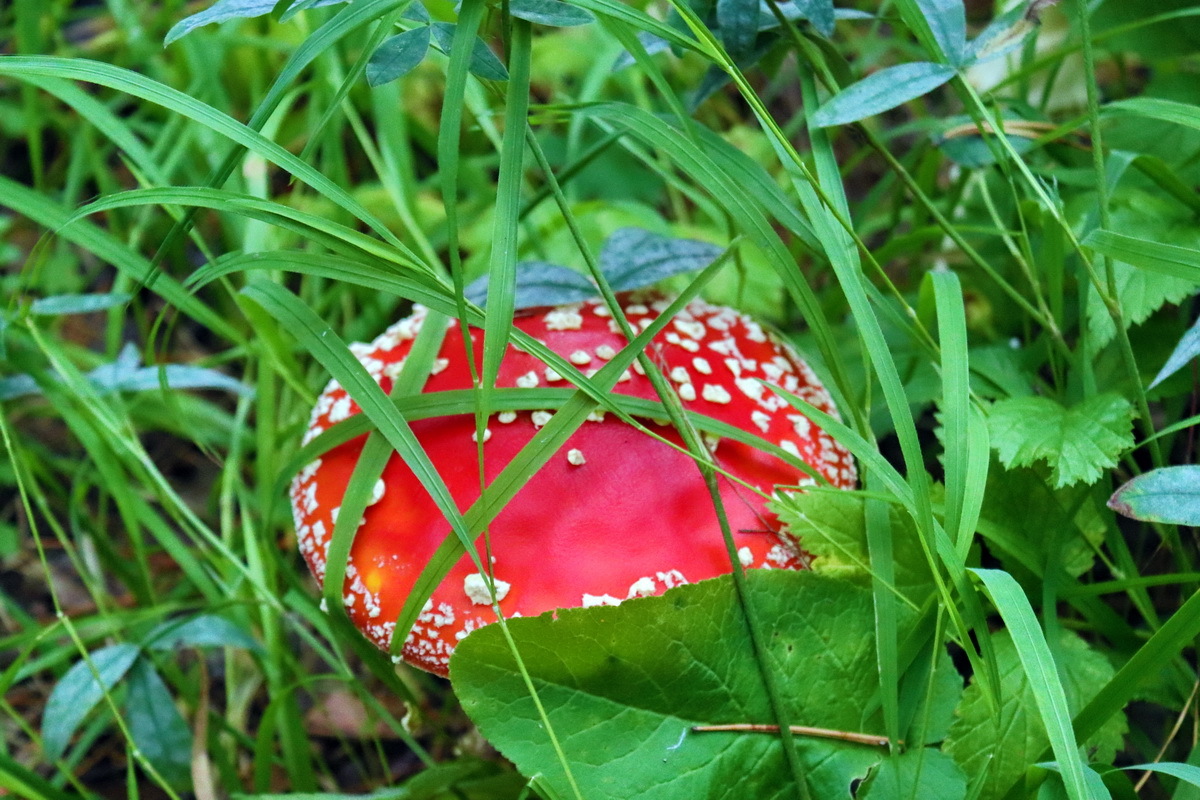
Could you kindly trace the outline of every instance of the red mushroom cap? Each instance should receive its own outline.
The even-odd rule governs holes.
[[[559,608],[613,604],[629,598],[656,595],[678,585],[728,573],[731,567],[712,502],[699,470],[688,456],[609,415],[595,413],[515,496],[489,527],[491,562],[500,609],[508,617],[536,615]],[[836,487],[854,488],[857,476],[851,454],[759,381],[777,385],[836,417],[830,396],[811,369],[786,344],[741,313],[697,300],[690,303],[654,339],[648,352],[678,393],[684,407],[754,433],[802,460]],[[388,648],[400,609],[425,564],[451,529],[405,463],[393,454],[355,538],[343,593],[350,618],[381,648]],[[720,478],[720,492],[743,566],[759,568],[803,568],[802,554],[764,505],[777,485],[812,485],[813,479],[785,460],[731,439],[709,440],[718,466],[747,485]],[[465,555],[436,589],[404,643],[403,657],[416,666],[445,676],[453,647],[472,630],[495,620],[486,583]],[[314,574],[320,581],[336,514],[365,437],[360,437],[331,450],[296,477],[290,491],[300,548]],[[626,342],[599,299],[523,312],[513,324],[587,372],[610,360]],[[412,428],[461,510],[480,495],[473,416],[463,415],[413,421]],[[485,473],[490,482],[549,418],[551,411],[493,413],[484,434]],[[352,351],[387,392],[426,316],[420,308],[368,345],[352,345]],[[432,392],[472,387],[459,325],[448,330],[424,391]],[[499,370],[498,387],[569,387],[568,382],[533,356],[510,347]],[[331,381],[314,410],[306,440],[361,410],[340,385]],[[624,311],[634,328],[644,329],[668,304],[659,294],[623,295]],[[656,401],[650,380],[636,367],[623,374],[613,391]],[[668,441],[682,442],[674,429],[657,421],[647,426]],[[477,364],[482,361],[482,336],[472,331]]]

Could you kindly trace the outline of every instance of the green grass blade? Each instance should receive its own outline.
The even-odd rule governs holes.
[[[1011,635],[1030,686],[1070,800],[1090,800],[1096,796],[1089,791],[1084,771],[1085,765],[1080,756],[1065,693],[1050,649],[1024,593],[1012,576],[1000,570],[972,568],[971,572],[983,583]]]

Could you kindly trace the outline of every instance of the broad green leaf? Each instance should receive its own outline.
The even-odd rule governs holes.
[[[929,62],[916,62],[885,68],[844,89],[821,106],[813,116],[812,122],[819,127],[829,127],[858,121],[891,109],[940,87],[954,77],[956,70],[950,66]]]
[[[716,15],[721,40],[727,51],[735,60],[741,59],[752,51],[759,27],[759,0],[716,0]]]
[[[192,732],[179,711],[169,690],[149,659],[141,659],[135,663],[129,672],[126,681],[128,689],[124,704],[124,712],[132,741],[141,753],[173,787],[188,787],[191,781]]]
[[[919,7],[935,39],[949,63],[954,66],[962,66],[966,47],[966,16],[963,0],[916,0]]]
[[[615,292],[645,287],[675,275],[701,270],[722,254],[722,248],[700,241],[665,237],[639,228],[624,228],[616,232],[606,241],[600,256],[600,267]]]
[[[371,56],[365,71],[369,85],[378,86],[403,76],[419,65],[426,55],[431,39],[430,26],[422,25],[392,37],[383,42]]]
[[[1083,244],[1099,253],[1148,271],[1200,283],[1200,249],[1165,244],[1108,230],[1094,230],[1086,237]]]
[[[141,652],[135,645],[122,643],[104,647],[91,653],[88,660],[81,660],[73,665],[55,685],[46,704],[42,721],[43,747],[48,760],[57,760],[63,756],[71,738],[87,715],[131,668]]]
[[[797,539],[803,550],[814,557],[810,567],[817,573],[855,581],[866,587],[871,571],[866,529],[866,501],[862,496],[843,491],[814,489],[801,493],[791,493],[769,505],[787,527],[788,533]],[[911,609],[917,609],[934,591],[934,583],[910,514],[897,504],[888,504],[893,548],[895,591],[909,602]]]
[[[1184,465],[1156,469],[1138,476],[1121,486],[1112,496],[1108,503],[1109,507],[1122,515],[1140,520],[1181,525],[1200,526],[1200,466]]]
[[[803,17],[808,19],[813,26],[825,37],[831,37],[834,32],[835,19],[844,16],[848,18],[858,18],[851,9],[835,9],[834,5],[832,0],[796,0],[795,4],[802,13]]]
[[[218,0],[213,5],[204,10],[186,17],[175,24],[165,36],[164,45],[169,45],[199,27],[238,18],[250,18],[270,14],[277,4],[277,0]],[[324,6],[346,2],[346,0],[316,0],[310,7]]]
[[[590,24],[595,21],[595,17],[587,11],[557,0],[510,0],[509,7],[512,16],[537,24],[555,27],[571,27]]]
[[[899,800],[903,798],[935,798],[939,800],[958,800],[967,796],[967,777],[959,766],[947,755],[939,751],[923,748],[905,752],[894,758],[885,759],[865,782],[856,796],[861,800]]]
[[[595,285],[580,273],[559,265],[542,262],[520,262],[517,267],[514,301],[514,308],[520,309],[577,302],[593,297],[598,293]],[[480,307],[486,306],[489,277],[486,273],[465,289],[466,298]]]
[[[59,295],[34,300],[31,304],[30,312],[37,315],[61,315],[90,313],[116,307],[127,303],[130,299],[130,295],[122,293],[101,294]]]
[[[1010,634],[1005,630],[994,635],[996,657],[1000,674],[1000,706],[998,714],[992,710],[973,679],[966,689],[954,723],[943,748],[973,780],[982,776],[982,789],[978,800],[997,800],[1005,796],[1009,789],[1042,754],[1049,743],[1033,692]],[[1093,698],[1113,675],[1113,668],[1105,658],[1072,633],[1063,631],[1055,649],[1058,672],[1070,708],[1077,708]],[[1087,743],[1097,747],[1096,760],[1110,759],[1120,745],[1125,725],[1123,715],[1117,714]]]
[[[469,68],[470,72],[480,78],[498,81],[506,81],[508,77],[508,71],[484,41],[476,36],[469,61]],[[435,22],[431,27],[434,40],[440,50],[450,55],[456,25],[452,23],[442,22]]]
[[[564,610],[534,618],[508,620],[508,627],[585,797],[790,798],[796,796],[777,735],[739,732],[701,733],[690,729],[703,724],[768,722],[773,718],[731,579],[719,578],[677,588],[661,597],[627,601],[616,607]],[[860,732],[878,732],[880,720],[867,710],[879,689],[872,632],[874,623],[871,596],[868,589],[810,572],[748,570],[746,576],[755,613],[773,621],[765,660],[784,679],[779,686],[793,724]],[[564,777],[498,624],[475,631],[460,644],[451,660],[451,679],[465,709],[487,738],[526,775],[542,774],[562,794]],[[851,798],[851,785],[887,756],[883,749],[800,735],[796,743],[813,798]]]
[[[257,652],[262,650],[261,644],[250,636],[242,627],[223,617],[213,614],[202,614],[187,619],[168,621],[156,627],[145,639],[144,646],[152,650],[169,650],[187,647],[235,647]]]
[[[1002,463],[1009,468],[1045,462],[1051,467],[1051,481],[1056,489],[1081,482],[1091,484],[1099,480],[1105,470],[1116,466],[1118,458],[1134,444],[1131,427],[1133,411],[1129,401],[1114,393],[1100,393],[1068,409],[1051,399],[1043,397],[1010,398],[996,402],[990,411],[988,422],[992,443]]]

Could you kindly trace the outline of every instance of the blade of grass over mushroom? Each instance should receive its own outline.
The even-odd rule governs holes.
[[[578,388],[571,398],[559,408],[533,439],[521,449],[484,490],[464,515],[470,531],[481,531],[583,423],[634,360],[648,344],[727,262],[728,252],[697,275],[654,321],[589,379],[583,376],[575,365],[564,359],[558,359],[562,366],[560,374]],[[408,630],[416,621],[422,606],[464,552],[462,542],[448,535],[423,569],[398,617],[396,630]],[[531,347],[530,352],[545,360],[544,354]]]
[[[737,229],[767,254],[770,265],[776,272],[803,315],[815,339],[823,361],[829,368],[834,383],[829,387],[839,408],[853,409],[853,405],[847,402],[849,382],[844,371],[833,332],[826,315],[811,287],[795,267],[793,257],[752,197],[683,132],[648,112],[624,104],[600,103],[580,110],[581,114],[598,117],[618,128],[626,130],[642,141],[668,155],[683,171],[708,188],[709,194],[730,215]]]
[[[504,355],[508,349],[515,305],[518,230],[528,109],[531,48],[531,23],[514,17],[511,25],[504,134],[501,150],[493,232],[488,275],[488,286],[484,325],[483,366],[479,393],[480,407],[477,417],[477,437],[480,462],[480,481],[484,481],[482,466],[483,442],[482,432],[490,411],[489,394],[496,381]]]
[[[1072,800],[1088,800],[1094,796],[1089,792],[1084,772],[1085,765],[1079,754],[1076,733],[1073,729],[1066,697],[1052,654],[1032,609],[1023,591],[1011,575],[1000,570],[971,568],[971,573],[977,577],[985,587],[1011,636],[1034,697],[1054,755],[1063,778],[1068,797]]]
[[[386,437],[376,428],[370,432],[348,482],[325,556],[325,574],[322,594],[328,613],[335,616],[339,626],[348,632],[355,630],[346,611],[343,600],[345,578],[355,537],[368,506],[376,484],[395,450]],[[392,387],[392,400],[419,392],[428,376],[445,335],[447,317],[430,311]]]
[[[241,294],[260,305],[297,338],[346,390],[410,468],[436,504],[479,571],[483,571],[472,537],[447,488],[402,415],[332,330],[296,297],[278,285],[256,280],[242,289]]]
[[[279,145],[263,137],[258,132],[210,106],[184,93],[131,71],[100,62],[50,57],[12,56],[0,61],[0,73],[19,80],[29,75],[76,80],[104,86],[133,96],[175,112],[254,152],[303,181],[322,195],[360,220],[392,245],[416,262],[420,261],[384,224],[344,189]]]

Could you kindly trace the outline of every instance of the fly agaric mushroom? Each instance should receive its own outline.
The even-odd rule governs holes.
[[[675,586],[728,573],[732,569],[709,491],[691,457],[607,414],[595,412],[530,480],[489,526],[488,549],[496,596],[504,616],[531,616],[560,608],[618,604],[623,600],[660,594]],[[814,372],[784,343],[742,313],[694,300],[655,337],[647,351],[687,409],[749,431],[804,462],[835,487],[853,488],[857,475],[850,453],[763,384],[779,385],[832,416],[838,413]],[[344,601],[351,619],[379,647],[388,649],[400,609],[422,569],[451,529],[409,468],[393,453],[358,530],[346,574]],[[811,485],[816,481],[788,461],[738,441],[708,439],[718,467],[742,483],[720,477],[720,493],[743,567],[802,569],[804,556],[764,505],[778,485]],[[404,642],[403,658],[418,667],[446,676],[451,650],[472,630],[495,620],[486,579],[465,555],[436,589]],[[360,437],[330,450],[293,480],[290,493],[300,547],[314,575],[322,581],[334,519],[365,439]],[[523,310],[513,324],[588,373],[612,358],[626,342],[602,300]],[[480,495],[475,420],[470,414],[412,421],[412,428],[461,510]],[[483,432],[486,479],[490,482],[551,416],[550,409],[492,413]],[[373,341],[350,348],[387,392],[426,317],[420,308]],[[459,324],[449,327],[423,391],[427,393],[472,387]],[[533,356],[510,347],[500,367],[497,387],[570,387],[568,381]],[[331,381],[313,411],[307,439],[361,411],[341,385]],[[634,329],[642,330],[668,306],[661,294],[621,294],[624,312]],[[614,392],[654,400],[651,382],[637,366],[621,375]],[[678,433],[661,421],[646,420],[648,429],[679,445]],[[471,331],[476,363],[482,360],[482,335]]]

